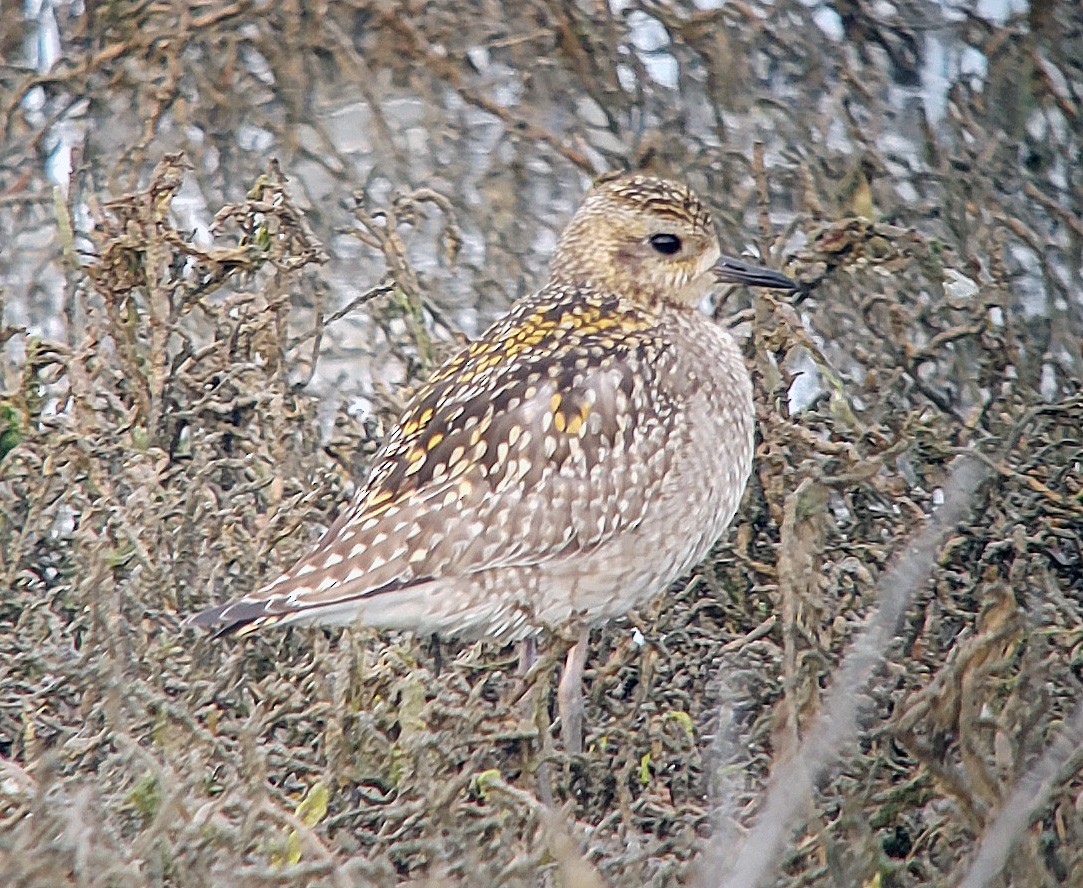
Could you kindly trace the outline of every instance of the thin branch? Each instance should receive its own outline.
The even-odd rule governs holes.
[[[791,758],[775,766],[759,820],[743,841],[738,843],[729,868],[716,883],[721,888],[753,888],[766,883],[777,871],[787,841],[813,792],[817,782],[857,736],[859,711],[865,699],[864,691],[892,646],[900,622],[915,592],[928,580],[934,565],[936,553],[946,536],[965,515],[979,485],[988,472],[983,462],[965,456],[957,460],[944,487],[944,502],[878,583],[879,606],[847,653],[814,724]],[[724,859],[720,846],[708,847],[709,858]]]

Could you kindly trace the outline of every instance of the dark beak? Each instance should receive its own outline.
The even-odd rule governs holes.
[[[713,272],[718,282],[742,284],[749,286],[794,290],[798,289],[798,284],[785,275],[767,268],[751,264],[737,258],[722,255],[713,267]]]

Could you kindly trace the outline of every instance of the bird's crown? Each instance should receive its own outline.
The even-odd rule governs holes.
[[[708,272],[720,253],[710,213],[693,191],[681,183],[640,174],[608,174],[598,179],[562,236],[552,265],[552,280],[557,283],[605,289],[651,305],[661,302],[697,302],[709,280]]]

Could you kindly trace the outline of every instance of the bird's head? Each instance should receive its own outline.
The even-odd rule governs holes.
[[[562,235],[553,261],[551,277],[554,282],[602,288],[653,304],[660,302],[697,303],[712,284],[722,282],[793,289],[794,283],[779,273],[722,254],[709,210],[691,190],[681,183],[638,174],[609,174],[598,179]]]

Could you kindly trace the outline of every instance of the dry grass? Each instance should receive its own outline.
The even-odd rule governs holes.
[[[849,4],[845,47],[822,36],[801,4],[729,5],[718,11],[644,2],[619,15],[585,3],[375,5],[359,1],[300,11],[287,4],[108,4],[61,25],[67,60],[48,75],[0,71],[0,346],[0,871],[11,886],[527,885],[686,884],[1059,886],[1083,884],[1080,735],[1083,664],[1083,341],[1081,151],[1083,27],[1074,4],[1049,2],[1000,27],[969,17],[952,28],[990,63],[982,88],[959,76],[940,122],[891,104],[921,53],[933,7],[903,2],[891,21]],[[595,633],[588,668],[588,752],[571,761],[560,751],[547,704],[530,717],[515,706],[515,652],[349,630],[286,630],[242,643],[208,640],[179,626],[198,607],[251,588],[308,544],[348,495],[411,382],[541,276],[548,245],[594,169],[630,162],[689,179],[709,196],[734,250],[750,231],[766,257],[809,285],[801,301],[738,292],[718,311],[742,333],[756,379],[760,429],[756,472],[736,527],[692,578],[633,621],[647,641],[637,645],[626,622]],[[61,124],[91,120],[66,200],[38,172]],[[682,76],[673,90],[653,80],[632,40],[637,15],[656,21]],[[805,410],[791,414],[786,397],[797,374],[815,372],[822,391]],[[0,35],[19,34],[18,8],[0,9]],[[364,127],[341,123],[342,107],[364,109]],[[555,805],[542,804],[538,771],[548,772]],[[210,236],[191,230],[199,214],[216,220]],[[961,453],[980,473],[952,475]],[[942,499],[953,521],[929,521]],[[192,216],[193,192],[210,203]]]

